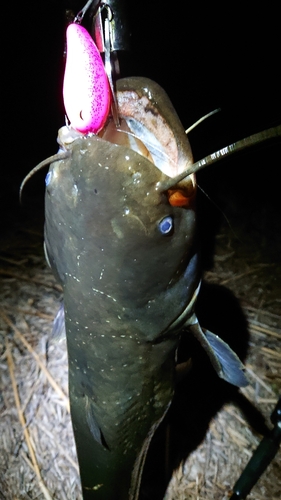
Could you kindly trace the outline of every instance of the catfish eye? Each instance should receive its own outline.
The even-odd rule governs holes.
[[[52,172],[48,172],[46,176],[45,181],[46,186],[48,186],[51,180],[52,174]]]
[[[170,216],[166,216],[168,217],[164,217],[158,224],[159,229],[162,234],[165,235],[170,235],[173,231],[174,226],[173,222],[173,218]]]

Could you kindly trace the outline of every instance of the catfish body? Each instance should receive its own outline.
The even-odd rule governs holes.
[[[64,290],[65,317],[69,365],[69,385],[71,413],[80,469],[84,498],[111,499],[137,499],[143,465],[150,440],[157,426],[167,412],[173,396],[176,359],[180,326],[191,318],[200,280],[195,239],[196,221],[194,201],[195,182],[191,175],[182,182],[181,189],[185,202],[184,206],[175,206],[169,202],[169,196],[158,189],[159,185],[187,168],[192,162],[190,146],[175,112],[165,92],[155,83],[143,78],[132,78],[118,81],[118,97],[121,125],[119,131],[109,122],[100,137],[95,135],[77,136],[67,146],[69,157],[52,164],[48,176],[45,206],[45,246],[49,262]]]

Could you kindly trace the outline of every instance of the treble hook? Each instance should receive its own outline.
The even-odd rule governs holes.
[[[99,5],[101,2],[101,0],[88,0],[84,7],[81,9],[75,17],[73,21],[74,23],[81,24],[82,21],[85,15],[85,14],[92,4],[92,7],[94,10],[95,13],[99,6]]]

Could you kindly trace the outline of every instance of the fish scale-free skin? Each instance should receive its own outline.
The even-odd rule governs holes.
[[[52,268],[63,287],[69,364],[69,384],[71,412],[82,482],[84,499],[115,500],[137,499],[144,460],[151,437],[170,406],[174,390],[175,356],[180,336],[169,328],[190,303],[200,280],[195,243],[196,218],[194,204],[187,208],[170,206],[167,195],[157,191],[158,183],[167,180],[167,176],[143,156],[125,146],[113,144],[96,136],[76,138],[69,148],[71,157],[51,165],[51,176],[46,191],[46,208],[45,241],[47,254]],[[153,82],[150,98],[161,108],[153,107],[154,116],[161,112],[162,122],[180,128],[177,115],[170,116],[172,108],[165,93]],[[185,148],[187,159],[191,157],[188,141],[183,142],[183,129],[177,152],[183,166]],[[169,216],[175,225],[170,235],[162,234],[158,223]],[[141,95],[141,87],[149,88],[150,80],[133,79],[132,86]],[[129,80],[119,82],[119,93],[131,86]]]

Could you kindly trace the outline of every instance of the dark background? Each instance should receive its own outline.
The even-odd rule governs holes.
[[[226,3],[223,10],[215,3],[178,1],[173,3],[152,0],[148,2],[127,1],[127,10],[132,32],[132,50],[120,65],[123,75],[142,75],[154,79],[166,90],[186,128],[207,112],[220,106],[221,112],[208,120],[190,134],[190,140],[196,161],[222,147],[248,135],[281,123],[280,86],[280,37],[279,14],[271,3],[263,4],[263,11],[250,2],[244,2],[243,8],[235,3]],[[70,0],[60,1],[50,0],[33,2],[15,2],[5,9],[2,18],[2,96],[1,100],[2,134],[2,155],[0,193],[1,225],[9,228],[14,218],[18,219],[18,193],[19,184],[23,178],[37,163],[57,151],[56,137],[58,128],[64,124],[64,112],[62,100],[63,54],[65,26],[65,8],[71,8],[78,13],[85,1]],[[245,216],[254,209],[261,206],[270,211],[270,217],[280,215],[279,158],[281,141],[268,145],[264,145],[209,168],[198,176],[198,183],[221,209]],[[35,203],[43,201],[45,171],[29,183],[24,195],[23,210],[34,210]],[[210,202],[203,196],[202,207],[206,203],[211,212]]]
[[[131,53],[121,58],[122,76],[131,75],[147,76],[158,82],[167,92],[185,128],[213,109],[220,107],[221,111],[191,132],[189,137],[196,160],[244,137],[281,123],[280,28],[278,7],[272,8],[270,2],[263,5],[263,10],[258,9],[256,4],[244,2],[242,7],[235,3],[225,3],[223,11],[217,3],[179,1],[171,3],[155,0],[146,2],[128,1],[128,17],[132,30]],[[78,13],[85,1],[34,0],[26,3],[14,2],[2,11],[1,44],[1,116],[2,120],[1,133],[2,142],[0,196],[0,235],[35,220],[40,231],[43,227],[44,179],[47,169],[36,175],[27,185],[23,197],[23,205],[19,205],[18,191],[21,181],[35,165],[57,151],[57,131],[64,123],[64,112],[62,98],[63,58],[65,26],[65,8],[71,8]],[[211,265],[212,242],[225,214],[234,229],[242,225],[247,233],[254,225],[258,248],[262,244],[269,253],[274,246],[277,250],[271,254],[280,261],[280,246],[276,246],[276,236],[281,233],[280,160],[280,140],[255,147],[214,165],[198,174],[198,183],[208,197],[199,190],[199,222],[203,251],[203,263],[206,269]],[[186,419],[180,427],[177,420],[176,428],[193,427]],[[198,406],[202,417],[209,418]],[[235,318],[240,317],[234,308]],[[178,441],[184,442],[181,433]],[[234,321],[232,327],[239,331]],[[193,421],[198,424],[198,414]]]

